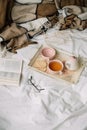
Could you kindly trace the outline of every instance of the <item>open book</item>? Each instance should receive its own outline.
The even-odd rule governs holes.
[[[0,84],[5,85],[12,85],[19,86],[21,76],[22,64],[22,60],[16,59],[10,59],[0,58]]]

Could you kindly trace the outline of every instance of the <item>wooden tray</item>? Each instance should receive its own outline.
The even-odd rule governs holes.
[[[47,71],[47,62],[41,55],[41,51],[44,47],[48,47],[47,46],[42,46],[41,46],[38,51],[35,55],[31,60],[29,64],[28,64],[31,69],[35,69],[34,70],[44,74],[47,76],[49,76],[53,78],[59,79],[63,79],[60,81],[64,80],[62,81],[66,81],[70,83],[74,83],[74,84],[78,82],[79,80],[79,78],[85,66],[85,62],[83,58],[79,58],[79,64],[80,64],[78,69],[75,71],[71,71],[65,68],[67,67],[64,67],[63,73],[61,75],[57,74],[49,74]],[[67,52],[61,50],[57,50],[56,48],[56,53],[57,51],[55,59],[58,59],[62,61],[63,62],[64,62],[69,58],[74,55],[70,54]],[[48,48],[49,47],[50,47],[49,45]]]

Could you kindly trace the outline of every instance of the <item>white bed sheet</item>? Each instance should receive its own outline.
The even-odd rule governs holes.
[[[87,130],[87,68],[86,66],[84,70],[80,77],[80,79],[78,83],[74,85],[69,84],[64,82],[61,82],[34,71],[35,70],[30,70],[27,65],[35,53],[42,44],[49,44],[57,48],[67,51],[76,55],[77,56],[81,56],[85,58],[87,58],[87,29],[83,31],[74,30],[70,30],[58,31],[56,27],[54,28],[49,30],[47,33],[37,37],[33,39],[37,41],[38,41],[38,45],[31,45],[22,49],[18,50],[18,53],[12,56],[14,58],[19,58],[23,59],[24,63],[23,62],[22,78],[21,83],[19,87],[7,86],[0,86],[0,130],[78,130]],[[28,78],[32,75],[37,84],[39,84],[42,88],[46,89],[40,92],[39,94],[32,86],[33,85],[28,85],[27,82]]]

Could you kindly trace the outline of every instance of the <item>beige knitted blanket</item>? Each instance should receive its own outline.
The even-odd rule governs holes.
[[[36,43],[31,40],[33,37],[41,34],[47,31],[47,30],[55,25],[57,26],[57,23],[60,24],[60,30],[66,29],[68,28],[72,28],[82,30],[86,28],[87,28],[87,20],[82,20],[77,16],[83,13],[82,10],[86,12],[87,12],[87,8],[83,8],[83,9],[78,6],[65,6],[61,9],[59,9],[59,5],[57,0],[47,0],[39,1],[41,0],[36,0],[36,4],[34,0],[32,4],[31,1],[31,0],[27,3],[27,0],[26,1],[26,3],[22,4],[21,5],[22,0],[15,0],[20,3],[17,3],[15,4],[12,10],[11,16],[12,16],[13,23],[9,26],[8,26],[4,29],[0,35],[0,40],[1,44],[5,44],[7,49],[8,50],[12,52],[16,52],[17,49],[24,47],[30,44]]]

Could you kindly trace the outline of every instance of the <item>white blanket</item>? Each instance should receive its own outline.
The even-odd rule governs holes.
[[[49,30],[46,34],[34,38],[34,40],[38,41],[38,45],[31,45],[25,48],[18,50],[18,53],[12,56],[14,58],[20,58],[24,60],[23,68],[22,73],[22,78],[20,86],[18,88],[11,86],[0,86],[0,130],[78,130],[87,130],[87,68],[86,66],[84,70],[80,77],[80,79],[78,83],[74,85],[73,84],[71,85],[64,82],[60,82],[59,80],[53,79],[44,75],[33,70],[32,69],[31,71],[27,65],[36,52],[42,43],[43,44],[48,44],[60,49],[67,51],[76,55],[77,56],[81,56],[87,58],[87,29],[83,31],[74,30],[70,30],[58,31],[57,28],[54,28]],[[27,84],[27,81],[30,76],[34,76],[33,77],[35,81],[37,85],[38,83],[42,88],[46,89],[39,93],[36,91],[32,85]]]

